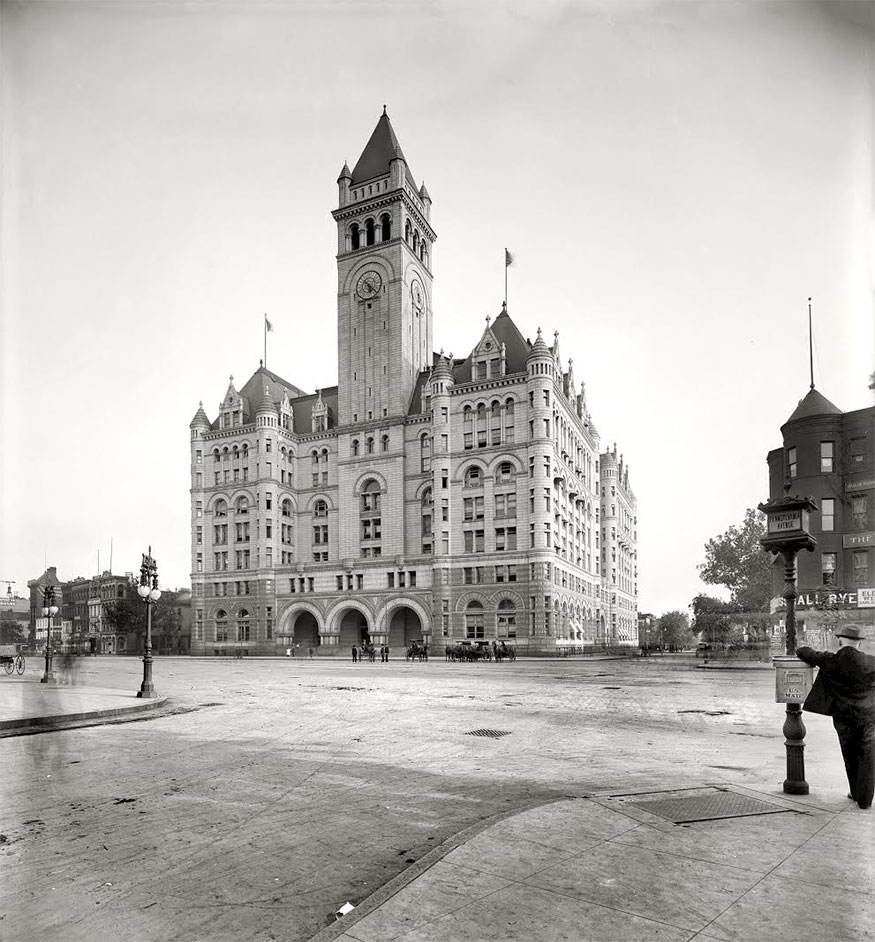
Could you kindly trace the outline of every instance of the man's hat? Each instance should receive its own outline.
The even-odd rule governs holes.
[[[849,624],[840,628],[834,632],[837,637],[843,637],[856,640],[862,640],[866,638],[862,630],[858,626]]]

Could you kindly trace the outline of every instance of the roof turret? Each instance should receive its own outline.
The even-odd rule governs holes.
[[[443,349],[441,350],[437,362],[433,368],[431,375],[432,382],[439,380],[443,381],[446,387],[453,384],[453,375],[450,363],[444,355]]]
[[[842,411],[812,387],[805,397],[799,401],[797,407],[785,424],[786,425],[797,420],[816,416],[841,415]]]
[[[536,341],[532,345],[531,349],[527,357],[527,363],[531,361],[544,359],[552,362],[553,354],[543,339],[541,329],[539,326],[537,333]]]
[[[262,398],[257,409],[257,414],[267,412],[276,414],[277,410],[270,393],[269,385],[265,384]]]
[[[347,162],[345,161],[341,171],[338,178],[338,182],[344,179],[349,179],[352,175],[349,167]]]
[[[190,428],[201,427],[210,428],[210,422],[204,410],[202,401],[200,401],[198,409],[190,423]]]

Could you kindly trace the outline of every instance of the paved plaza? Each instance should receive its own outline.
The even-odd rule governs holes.
[[[784,797],[783,707],[775,703],[772,669],[701,670],[692,659],[520,660],[513,664],[368,663],[316,659],[238,660],[161,659],[155,660],[155,686],[167,702],[124,723],[118,715],[88,726],[3,738],[0,940],[343,939],[376,942],[391,939],[776,939],[852,939],[875,939],[873,818],[848,802],[835,736],[826,718],[807,718],[806,767],[810,796]],[[36,661],[22,678],[0,677],[0,720],[38,700],[41,713],[80,712],[86,701],[104,710],[139,688],[142,662],[128,658],[83,658],[75,687],[40,686]],[[769,813],[676,826],[649,812],[641,800],[717,792],[742,800],[767,801]],[[347,900],[357,908],[337,923],[333,914]],[[811,899],[828,899],[812,913]]]

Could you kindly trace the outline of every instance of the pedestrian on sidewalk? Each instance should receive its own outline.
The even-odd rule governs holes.
[[[357,646],[353,645],[352,648],[352,660],[355,664],[358,660],[358,651]]]
[[[860,650],[864,634],[857,625],[845,625],[835,632],[839,642],[838,652],[816,651],[809,647],[801,647],[795,653],[800,659],[819,668],[817,679],[803,706],[803,710],[831,715],[840,746],[850,787],[849,797],[856,801],[861,810],[870,808],[875,790],[875,657],[864,653]]]

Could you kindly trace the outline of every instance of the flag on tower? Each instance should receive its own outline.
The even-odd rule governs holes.
[[[270,332],[274,329],[266,314],[264,318],[265,322],[265,327],[266,331]]]
[[[511,253],[505,247],[505,257],[506,267],[509,267],[513,262],[513,257]]]

